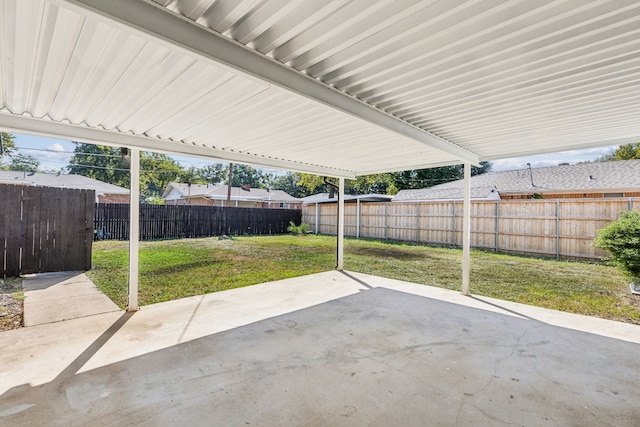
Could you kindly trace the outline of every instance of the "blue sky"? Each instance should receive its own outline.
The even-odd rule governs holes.
[[[41,162],[41,169],[57,171],[67,165],[71,157],[74,146],[71,141],[20,134],[14,134],[16,138],[16,145],[21,153],[34,156]],[[565,162],[572,164],[596,159],[615,150],[616,146],[607,146],[539,155],[511,158],[492,161],[494,171],[521,169],[525,168],[527,163],[531,163],[532,167],[538,167],[553,166]],[[200,167],[210,164],[219,163],[202,159],[182,156],[171,156],[185,167],[193,166]],[[280,170],[264,169],[266,172],[280,174]]]

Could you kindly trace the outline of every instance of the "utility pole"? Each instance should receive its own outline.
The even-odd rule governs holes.
[[[232,188],[233,168],[234,164],[230,162],[229,167],[228,181],[227,198],[227,207],[231,207],[231,192]]]

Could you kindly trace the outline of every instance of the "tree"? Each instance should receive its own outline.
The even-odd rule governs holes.
[[[200,169],[196,167],[192,166],[188,168],[181,171],[176,179],[177,181],[182,183],[201,184],[207,184],[207,180],[202,177],[200,173]]]
[[[14,153],[15,149],[15,137],[12,133],[0,132],[0,142],[2,143],[0,147],[0,157],[5,156],[10,156]]]
[[[69,173],[81,175],[126,188],[130,188],[130,167],[128,155],[121,148],[81,143],[75,143],[74,154],[70,161],[68,168]],[[142,152],[140,156],[141,171],[140,176],[140,189],[141,195],[147,198],[161,195],[168,183],[177,179],[183,169],[177,162],[166,155],[157,153]]]
[[[3,158],[10,158],[15,151],[15,139],[14,135],[10,134],[11,133],[0,132],[0,170],[4,169],[8,169],[8,166],[3,163]]]
[[[273,179],[270,184],[271,188],[284,191],[294,197],[301,198],[310,195],[310,191],[306,187],[299,185],[301,178],[302,174],[298,172],[287,172],[283,175],[281,175],[274,178]]]
[[[244,165],[234,164],[232,180],[232,187],[239,187],[246,184],[253,188],[266,188],[268,183],[268,177],[265,173],[250,166]],[[229,184],[226,179],[225,184]]]
[[[397,185],[399,189],[413,189],[424,188],[464,178],[464,169],[463,165],[454,165],[434,168],[403,171],[398,174]],[[490,162],[482,161],[479,167],[471,166],[471,176],[483,174],[491,171],[492,165]]]
[[[613,153],[601,157],[596,161],[608,161],[629,160],[640,159],[640,142],[635,143],[625,144],[618,147]]]
[[[28,155],[19,154],[12,156],[8,168],[9,170],[16,171],[37,172],[39,167],[40,163],[35,157]]]
[[[384,174],[379,174],[360,176],[354,181],[352,181],[351,186],[355,194],[382,194],[395,195],[399,190],[396,185],[397,173],[382,173]]]
[[[207,165],[201,168],[192,166],[187,169],[182,169],[177,178],[179,182],[195,184],[221,184],[224,180],[228,173],[228,168],[222,164],[216,164],[212,165]]]
[[[299,173],[299,179],[297,185],[301,187],[306,189],[309,194],[315,194],[325,192],[329,192],[328,185],[324,181],[324,177],[317,175],[308,174],[304,173]]]
[[[218,164],[208,165],[196,169],[196,174],[204,183],[215,184],[220,184],[224,182],[224,180],[228,173],[228,168],[224,164],[216,163]]]
[[[610,252],[612,261],[622,269],[633,281],[636,286],[640,289],[640,211],[623,211],[618,220],[611,223],[599,230],[595,241],[594,246]]]
[[[69,173],[84,176],[126,188],[130,188],[129,165],[125,159],[120,148],[75,142],[74,154],[70,161],[68,168]]]
[[[164,154],[156,153],[142,152],[140,160],[141,168],[140,178],[141,192],[146,198],[153,197],[158,197],[162,195],[169,182],[174,181],[183,172],[183,168],[173,159]]]

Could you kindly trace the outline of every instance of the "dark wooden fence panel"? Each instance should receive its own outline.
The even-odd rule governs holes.
[[[0,185],[0,200],[2,200],[2,224],[0,224],[0,253],[2,256],[2,267],[3,277],[10,276],[18,276],[20,273],[21,241],[21,215],[22,193],[23,187],[14,185]]]
[[[140,205],[140,240],[151,240],[207,237],[225,235],[266,235],[286,233],[289,221],[293,221],[298,225],[301,220],[301,210],[194,206],[149,205]],[[95,227],[95,240],[127,240],[129,236],[129,204],[97,204],[96,208],[94,228]]]
[[[91,253],[93,237],[93,223],[95,204],[95,191],[41,187],[35,187],[15,185],[0,185],[0,198],[2,205],[0,216],[0,264],[3,276],[14,276],[31,273],[76,270],[87,270],[91,268]]]

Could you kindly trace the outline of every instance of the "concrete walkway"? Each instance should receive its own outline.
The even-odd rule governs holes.
[[[72,319],[121,310],[109,298],[96,288],[94,284],[82,272],[60,272],[58,273],[43,273],[30,275],[23,277],[23,287],[25,291],[24,310],[24,326],[32,326]]]
[[[451,291],[355,273],[328,272],[143,307],[134,314],[113,312],[0,333],[0,426],[44,425],[75,426],[85,425],[358,426],[490,425],[581,426],[637,426],[640,419],[640,327],[485,298],[470,298]]]

